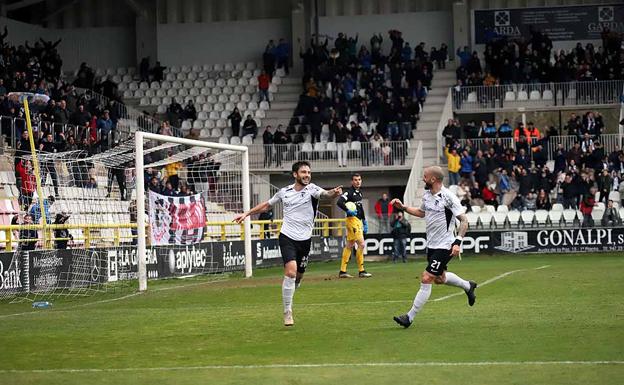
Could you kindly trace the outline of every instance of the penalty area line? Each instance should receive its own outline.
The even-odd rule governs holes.
[[[203,370],[234,369],[272,369],[315,368],[368,367],[449,367],[502,366],[579,366],[602,365],[623,365],[624,361],[477,361],[475,362],[376,362],[352,363],[285,364],[247,365],[216,365],[194,366],[148,367],[104,368],[77,368],[73,369],[69,368],[45,369],[1,369],[0,373],[11,374],[54,373],[75,373],[120,372],[189,371]]]

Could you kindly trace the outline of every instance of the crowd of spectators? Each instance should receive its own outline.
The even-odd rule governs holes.
[[[622,46],[622,34],[606,29],[601,32],[602,46],[597,48],[591,43],[587,43],[584,48],[579,42],[573,50],[554,50],[552,42],[548,35],[536,30],[531,31],[530,36],[511,39],[493,34],[486,44],[482,61],[477,51],[470,51],[468,47],[458,48],[456,53],[460,61],[456,71],[459,86],[491,86],[501,84],[541,83],[606,80],[624,79],[624,50]]]
[[[601,142],[601,136],[604,132],[604,123],[599,113],[590,111],[581,117],[572,112],[565,126],[558,129],[551,127],[542,131],[530,121],[525,128],[519,121],[513,129],[507,118],[498,127],[492,122],[481,122],[480,128],[471,120],[462,128],[458,120],[449,120],[442,133],[445,138],[445,153],[447,157],[450,185],[458,185],[457,192],[462,202],[470,211],[471,206],[495,205],[505,205],[512,209],[523,210],[550,209],[554,203],[560,203],[567,209],[580,209],[585,215],[584,226],[592,226],[591,212],[597,201],[616,207],[623,205],[621,201],[609,202],[609,194],[615,190],[624,198],[624,153],[619,145],[607,152]],[[559,142],[551,143],[551,137],[561,133],[573,136],[571,148]],[[619,222],[617,211],[609,210],[608,215],[615,216],[611,221]],[[547,162],[549,158],[554,161],[548,167]],[[552,154],[547,153],[552,148]]]
[[[347,140],[365,142],[380,136],[382,140],[406,140],[411,138],[431,85],[434,61],[442,68],[448,54],[445,44],[439,49],[432,48],[430,53],[425,50],[425,43],[420,43],[413,48],[404,40],[401,31],[391,30],[387,34],[392,44],[389,52],[383,52],[381,44],[384,38],[381,34],[372,35],[369,46],[360,45],[358,50],[359,36],[350,36],[340,33],[333,42],[333,48],[329,44],[330,37],[313,36],[308,49],[299,53],[304,65],[303,85],[304,90],[295,112],[295,116],[287,130],[292,133],[310,134],[312,143],[321,140],[321,129],[324,124],[329,125],[329,136],[326,140],[333,141],[342,136],[339,132],[344,127],[347,131]]]

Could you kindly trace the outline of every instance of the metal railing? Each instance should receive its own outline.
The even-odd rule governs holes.
[[[127,125],[122,122],[121,126],[117,125],[121,140],[128,139],[137,130],[154,133],[158,133],[162,123],[162,121],[145,114],[135,109],[117,101],[113,101],[107,97],[89,89],[77,88],[79,92],[84,94],[87,99],[96,99],[99,105],[106,106],[112,102],[113,107],[117,116],[121,119],[129,121]],[[174,136],[178,137],[182,137],[183,133],[181,129],[171,126]]]
[[[465,86],[458,88],[452,87],[451,91],[453,98],[453,110],[458,113],[471,112],[485,112],[504,109],[530,108],[535,109],[569,106],[594,105],[610,105],[618,103],[624,87],[624,80],[611,80],[609,81],[571,82],[563,83],[540,83],[518,84],[504,84],[492,86]]]
[[[403,198],[403,203],[408,206],[417,206],[419,202],[418,201],[418,193],[420,186],[422,177],[423,165],[423,148],[422,141],[418,141],[416,152],[411,167],[411,171],[407,183]]]
[[[503,148],[511,148],[516,150],[516,141],[512,138],[498,138],[494,139],[486,138],[477,138],[473,139],[460,139],[459,142],[462,147],[470,147],[476,150],[480,150],[485,153],[493,146],[500,146]],[[571,149],[575,143],[581,143],[581,138],[574,135],[568,135],[564,136],[550,136],[546,144],[545,149],[549,160],[554,160],[558,148],[560,143],[566,151]],[[618,147],[622,149],[623,139],[620,134],[604,134],[592,139],[594,144],[599,143],[602,147],[607,155]],[[533,153],[531,150],[526,154],[532,157]]]
[[[454,119],[453,112],[452,103],[452,94],[449,89],[445,102],[440,119],[438,123],[437,132],[437,160],[440,161],[443,157],[443,153],[442,151],[444,140],[442,133],[449,119]]]
[[[350,142],[343,145],[332,142],[326,143],[317,143],[315,147],[310,143],[275,145],[249,145],[249,161],[251,170],[290,170],[293,162],[301,160],[306,160],[310,162],[313,169],[325,168],[339,170],[338,165],[342,162],[343,166],[360,168],[365,167],[373,168],[377,167],[382,168],[392,167],[399,168],[409,168],[411,164],[413,153],[410,149],[408,140],[383,142],[379,147],[369,142]]]
[[[88,248],[96,246],[119,246],[124,243],[132,243],[136,238],[136,232],[128,233],[125,229],[136,229],[137,223],[131,223],[119,224],[112,223],[108,224],[74,224],[0,225],[0,248],[8,252],[13,251],[18,244],[36,242],[36,249],[54,249],[54,241],[72,241],[72,248]],[[223,222],[207,222],[203,241],[217,240],[244,239],[244,228],[242,224]],[[332,235],[341,236],[345,233],[345,218],[316,218],[314,227],[315,235],[327,237]],[[282,220],[264,221],[256,220],[252,222],[251,235],[253,239],[264,239],[277,236],[281,228]],[[20,230],[37,230],[37,238],[19,239],[16,233]],[[54,236],[54,230],[78,230],[72,238],[58,238]]]
[[[64,134],[67,140],[71,134],[73,136],[78,144],[88,133],[89,127],[70,124],[57,123],[46,121],[40,121],[33,125],[34,134],[38,134],[47,131]],[[22,118],[16,118],[8,116],[0,116],[0,131],[11,147],[16,148],[17,143],[20,139],[21,134],[26,128],[26,120]],[[97,141],[102,140],[101,132],[98,128],[97,133]],[[109,140],[112,139],[111,135],[109,135]]]

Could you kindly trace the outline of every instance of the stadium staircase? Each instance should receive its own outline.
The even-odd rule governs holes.
[[[266,117],[262,122],[264,127],[258,131],[263,132],[265,126],[270,125],[274,128],[281,124],[285,127],[287,127],[292,117],[302,91],[301,82],[301,78],[290,76],[281,79],[281,83],[278,88],[278,92],[274,94],[274,100],[271,104],[271,108],[266,113]]]

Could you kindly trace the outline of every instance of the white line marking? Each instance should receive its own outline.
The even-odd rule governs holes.
[[[216,365],[194,366],[156,367],[100,368],[88,368],[72,369],[68,368],[20,370],[6,369],[0,370],[0,373],[26,374],[31,373],[81,373],[104,372],[130,372],[153,371],[176,371],[199,370],[232,369],[254,369],[309,368],[354,367],[461,367],[484,366],[543,366],[550,365],[573,366],[604,365],[623,365],[624,361],[479,361],[475,362],[379,362],[357,363],[330,363],[308,364],[278,364],[256,365]]]

